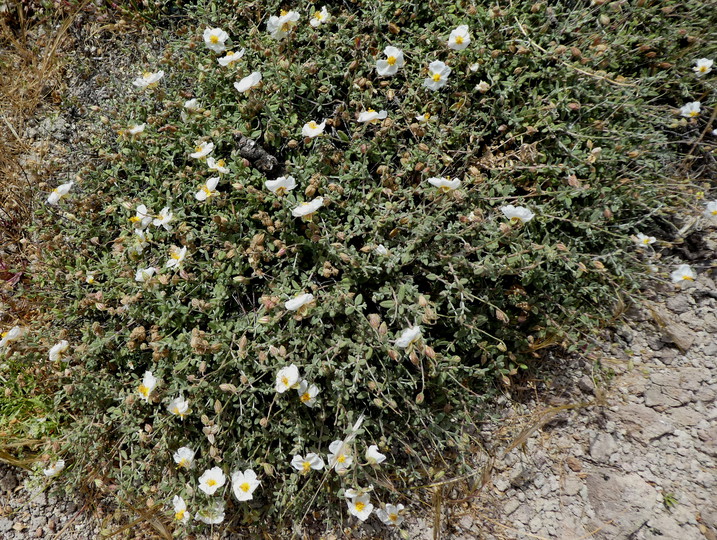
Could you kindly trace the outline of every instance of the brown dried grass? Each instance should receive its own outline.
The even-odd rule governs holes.
[[[0,297],[4,314],[3,326],[21,321],[26,324],[36,316],[37,308],[25,299],[17,297],[13,292],[17,284],[26,278],[25,271],[32,250],[36,249],[28,237],[27,230],[32,221],[36,178],[25,168],[24,159],[32,150],[32,142],[24,138],[26,124],[43,104],[56,105],[59,101],[62,88],[63,60],[62,51],[68,37],[68,31],[77,14],[87,4],[87,0],[68,13],[58,11],[49,15],[38,16],[33,2],[10,2],[10,10],[0,15],[0,137],[3,146],[0,152]]]

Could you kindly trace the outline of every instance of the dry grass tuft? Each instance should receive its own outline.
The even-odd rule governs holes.
[[[68,39],[68,30],[77,15],[88,2],[86,1],[70,13],[57,12],[57,16],[63,18],[61,23],[37,15],[32,2],[11,4],[11,8],[0,16],[0,115],[0,138],[3,142],[3,150],[0,154],[0,297],[3,301],[1,313],[4,325],[22,321],[26,323],[34,317],[35,309],[28,301],[12,297],[13,289],[23,278],[32,244],[27,237],[27,230],[33,215],[33,198],[36,188],[34,177],[24,165],[24,159],[32,149],[32,142],[24,138],[26,122],[33,117],[41,104],[59,104],[62,87],[63,59],[61,52]]]

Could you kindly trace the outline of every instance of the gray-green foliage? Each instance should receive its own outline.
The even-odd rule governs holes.
[[[196,508],[209,499],[186,490],[204,469],[219,464],[227,472],[250,467],[261,472],[262,485],[253,504],[234,504],[227,514],[255,522],[261,514],[302,517],[318,486],[325,509],[344,507],[336,496],[338,488],[375,483],[377,500],[392,502],[389,486],[399,490],[438,469],[463,470],[469,439],[465,429],[497,378],[505,383],[553,343],[574,349],[581,333],[607,315],[618,297],[635,287],[635,271],[641,269],[628,235],[638,231],[662,234],[655,219],[671,192],[672,167],[684,149],[673,141],[690,141],[706,121],[676,122],[673,109],[704,94],[709,79],[695,79],[690,62],[716,52],[699,38],[711,16],[702,2],[614,2],[593,6],[583,1],[536,3],[517,0],[498,8],[486,2],[358,2],[329,6],[333,21],[314,30],[306,23],[314,7],[263,2],[226,6],[203,4],[187,8],[191,16],[172,31],[163,57],[136,69],[167,72],[158,89],[138,93],[127,79],[127,95],[118,98],[117,127],[147,122],[143,135],[102,142],[103,166],[83,171],[81,188],[63,205],[77,216],[77,223],[46,215],[45,232],[65,234],[68,242],[47,258],[58,269],[37,281],[62,291],[55,313],[75,349],[55,403],[69,417],[61,446],[75,480],[92,477],[117,486],[123,496],[144,496],[165,502],[179,492]],[[367,416],[355,444],[357,456],[375,442],[390,458],[381,468],[355,467],[346,478],[318,473],[301,478],[288,464],[294,453],[326,453],[330,442],[344,436],[361,412]],[[281,199],[264,189],[265,176],[235,153],[234,133],[253,138],[280,160],[280,173],[294,175],[299,187]],[[203,204],[193,195],[211,174],[204,163],[187,157],[199,139],[214,142],[213,157],[225,159],[231,171],[219,184],[219,197]],[[168,205],[175,214],[172,232],[149,226],[149,246],[140,254],[132,253],[134,211],[140,202],[156,212]],[[292,363],[321,390],[316,408],[303,407],[294,391],[279,395],[273,390],[276,371]],[[246,53],[236,67],[222,68],[200,38],[205,26],[221,26]],[[300,10],[302,20],[287,39],[276,43],[266,31],[266,18],[283,8]],[[181,273],[164,269],[147,285],[134,282],[137,267],[164,267],[171,244],[189,248]],[[376,77],[375,59],[388,44],[403,49],[407,64],[392,79]],[[453,69],[446,88],[434,93],[421,87],[429,61],[441,59]],[[404,327],[421,324],[424,342],[410,354],[393,346]],[[171,452],[184,445],[198,450],[197,468],[187,474],[174,468]],[[448,33],[459,24],[468,24],[474,42],[463,52],[446,49]],[[526,205],[537,215],[520,227],[507,221],[498,208],[504,204]],[[326,201],[310,223],[291,216],[292,207],[321,195]],[[162,380],[151,404],[140,400],[136,390],[146,369]],[[284,301],[310,291],[317,302],[303,317],[285,311]],[[166,404],[180,393],[190,400],[193,411],[183,422],[167,413]],[[425,180],[436,175],[462,179],[459,191],[441,195]],[[260,70],[264,83],[243,96],[232,82]],[[329,118],[324,137],[302,140],[302,124]],[[369,108],[388,111],[389,119],[377,124],[357,124],[358,113]],[[184,100],[196,97],[204,111],[181,120]],[[89,270],[95,273],[95,286],[78,277]],[[389,249],[385,257],[374,252],[378,243]],[[481,80],[491,87],[483,93],[474,88]],[[420,124],[415,117],[426,112],[432,119]]]

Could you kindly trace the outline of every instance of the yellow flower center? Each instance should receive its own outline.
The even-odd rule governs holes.
[[[144,79],[148,79],[151,78],[152,74],[151,72],[146,71],[144,72],[143,73],[143,77]]]
[[[694,278],[688,275],[684,275],[683,277],[682,275],[682,279],[688,281],[694,281]]]
[[[276,195],[281,196],[287,193],[287,191],[285,187],[281,186],[275,190]]]
[[[212,190],[210,190],[206,185],[202,187],[202,191],[206,194],[207,197],[211,197],[212,195]]]
[[[175,513],[175,519],[179,521],[184,520],[185,510],[181,510]]]
[[[181,257],[180,253],[175,251],[170,253],[170,257],[175,260],[179,260]]]
[[[644,238],[642,242],[643,244],[648,245],[650,243],[650,239],[648,238]]]
[[[243,483],[239,485],[241,486],[239,486],[242,491],[247,492],[250,490],[250,484],[246,482]]]
[[[217,485],[217,481],[213,479],[209,479],[207,482],[207,484],[209,487],[213,487],[213,486]]]
[[[389,56],[387,59],[387,63],[392,66],[395,65],[397,59],[393,56]]]
[[[706,65],[703,65],[699,66],[699,71],[703,73],[707,71],[707,69],[708,69]]]
[[[356,502],[355,504],[355,508],[358,512],[362,512],[366,506],[365,503],[361,502]]]
[[[213,44],[215,44],[219,42],[219,40],[218,36],[214,35],[213,34],[210,38],[210,42]]]
[[[462,44],[464,40],[464,38],[463,37],[459,35],[460,36],[456,36],[455,41],[456,44]]]
[[[291,26],[289,22],[285,22],[281,27],[281,29],[283,32],[287,32],[289,31]]]
[[[149,394],[149,388],[143,384],[142,383],[139,387],[139,393],[144,396],[147,397]]]
[[[8,333],[9,332],[2,332],[4,333],[0,334],[0,337],[4,338]]]
[[[311,396],[310,396],[309,392],[305,392],[305,393],[301,395],[300,400],[304,403],[305,403],[311,400]]]
[[[130,217],[129,220],[134,223],[134,222],[138,222],[142,219],[138,216],[132,216],[134,217]]]
[[[221,159],[217,161],[216,164],[219,167],[224,167],[225,165],[225,161],[222,159]]]
[[[389,519],[394,522],[397,521],[398,517],[398,514],[394,513],[388,515]]]
[[[195,152],[201,152],[203,149],[203,147],[201,146],[196,146],[195,148]]]
[[[282,376],[281,381],[284,386],[289,386],[289,381],[288,377],[284,376]]]
[[[698,113],[700,112],[692,110],[694,111],[690,111],[689,114],[690,117],[696,117],[700,114]]]
[[[446,193],[452,190],[453,189],[449,186],[443,185],[445,186],[441,186],[438,188],[440,192]]]
[[[431,116],[430,113],[425,113],[423,116],[425,120],[429,120]]]
[[[304,461],[302,467],[303,472],[305,473],[309,471],[311,467],[311,466],[310,462],[306,461]]]
[[[717,210],[712,210],[711,213],[711,215],[716,216],[717,216]]]
[[[375,113],[376,111],[374,109],[370,108],[366,111],[370,113]]]
[[[189,466],[188,460],[185,458],[181,458],[178,464],[178,467],[183,467],[188,468]]]
[[[313,17],[318,20],[320,21],[323,20],[323,16],[320,11],[319,13],[318,11],[314,13]]]
[[[344,454],[340,454],[337,459],[337,462],[342,464],[345,463],[346,459],[346,457]]]
[[[437,82],[440,81],[441,77],[441,74],[439,73],[434,73],[432,76],[433,81]]]
[[[96,283],[95,282],[95,280],[93,276],[88,276],[87,279],[87,283],[92,284]]]
[[[314,121],[310,121],[308,125],[310,129],[317,129],[318,127],[318,126]]]
[[[285,10],[281,10],[280,12],[280,16],[282,16],[282,17],[287,15],[289,13]]]

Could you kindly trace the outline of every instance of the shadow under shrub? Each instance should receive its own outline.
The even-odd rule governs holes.
[[[141,92],[122,80],[113,119],[117,140],[99,142],[98,164],[85,167],[72,194],[57,207],[40,210],[44,238],[58,237],[57,250],[47,254],[48,274],[37,277],[37,287],[52,291],[53,313],[73,345],[56,403],[69,418],[61,445],[73,481],[97,480],[125,497],[145,497],[165,505],[180,493],[192,513],[216,499],[196,490],[201,471],[219,465],[226,473],[253,468],[263,482],[250,503],[237,503],[226,485],[227,516],[243,524],[284,525],[319,507],[325,519],[345,510],[339,489],[374,484],[373,503],[407,501],[406,489],[446,471],[455,476],[469,471],[470,425],[494,387],[540,361],[541,350],[549,346],[581,347],[580,335],[608,316],[618,298],[635,290],[637,273],[645,269],[628,235],[655,232],[654,217],[694,187],[672,183],[681,148],[707,120],[676,121],[673,109],[701,94],[707,82],[693,77],[690,60],[709,55],[697,37],[709,19],[701,2],[621,3],[619,8],[561,1],[551,7],[520,0],[505,8],[429,2],[415,7],[390,1],[330,9],[333,20],[315,29],[306,23],[314,8],[299,2],[300,22],[285,40],[275,42],[266,31],[266,17],[280,12],[278,3],[232,9],[201,4],[192,9],[191,22],[170,34],[163,56],[136,70],[166,71],[157,88]],[[303,477],[289,465],[294,454],[327,453],[330,442],[346,437],[361,414],[366,416],[352,443],[355,463],[346,476],[321,471]],[[245,55],[235,66],[223,68],[201,40],[204,27],[221,26]],[[294,391],[276,393],[276,372],[292,363],[320,391],[315,407],[306,407]],[[279,161],[267,175],[236,152],[235,136],[249,136]],[[140,242],[131,219],[141,203],[155,216],[165,206],[174,213],[170,231],[150,224]],[[394,77],[378,78],[374,65],[387,44],[403,49],[407,62]],[[446,87],[434,93],[422,87],[427,65],[438,58],[453,68]],[[191,156],[200,140],[215,144],[210,157],[225,160],[230,173],[219,175]],[[468,24],[473,41],[463,52],[446,49],[447,34],[459,24]],[[288,175],[295,177],[297,187],[280,198],[264,187],[265,180]],[[182,445],[198,451],[194,470],[177,470],[171,456]],[[509,204],[528,207],[536,216],[523,225],[506,219],[499,208]],[[323,203],[309,222],[292,216],[292,209],[321,195]],[[389,459],[377,468],[362,465],[364,450],[374,443]],[[243,95],[232,84],[254,71],[262,72],[262,84]],[[431,176],[461,179],[461,187],[445,194],[426,182]],[[191,412],[183,420],[168,413],[167,404],[180,395],[189,401]],[[422,339],[406,349],[395,346],[404,329],[420,325]],[[137,392],[147,370],[160,380],[148,403]],[[217,195],[202,203],[194,195],[213,176],[220,176]],[[304,311],[287,311],[285,301],[310,292],[315,302]],[[386,109],[389,118],[374,124],[356,123],[359,112]],[[179,269],[166,269],[171,246],[188,248]],[[303,124],[327,121],[323,137],[302,138]],[[143,284],[135,280],[138,268],[160,269]],[[128,136],[129,125],[147,123],[142,135]],[[194,97],[201,108],[189,113],[183,104]]]

